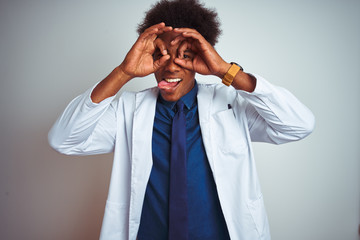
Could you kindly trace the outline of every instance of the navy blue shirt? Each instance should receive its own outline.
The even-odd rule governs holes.
[[[199,121],[197,101],[197,93],[198,87],[195,81],[195,86],[191,91],[181,98],[185,105],[184,110],[186,117],[186,126],[187,172],[188,204],[189,228],[189,240],[226,240],[230,239],[223,214],[221,208],[215,184],[203,144]],[[176,102],[169,102],[163,99],[160,93],[157,102],[154,122],[152,142],[153,164],[145,195],[138,235],[138,240],[168,240],[168,209],[169,187],[169,167],[171,143],[171,130],[172,120],[176,111]]]

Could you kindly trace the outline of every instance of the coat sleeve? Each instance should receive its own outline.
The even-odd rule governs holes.
[[[106,153],[113,151],[116,132],[116,116],[117,102],[113,101],[114,96],[106,99],[99,103],[93,103],[91,100],[90,95],[94,87],[93,87],[71,101],[64,111],[57,120],[51,129],[48,135],[48,139],[50,146],[60,153],[71,155],[86,155]]]
[[[305,106],[292,94],[287,90],[281,87],[275,86],[271,84],[260,76],[254,75],[257,80],[257,84],[255,90],[251,93],[243,91],[238,91],[241,96],[245,99],[248,104],[246,106],[245,113],[247,118],[251,140],[257,142],[266,142],[278,144],[299,140],[306,137],[308,135],[313,131],[315,123],[315,118],[311,111]]]

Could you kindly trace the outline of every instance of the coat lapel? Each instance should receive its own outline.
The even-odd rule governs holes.
[[[129,232],[130,234],[129,239],[136,239],[136,234],[139,226],[141,215],[143,201],[148,180],[150,175],[153,162],[152,161],[152,135],[155,111],[158,94],[158,88],[154,88],[137,93],[135,97],[135,108],[133,120],[131,162],[132,160],[131,171],[131,193],[129,219]]]
[[[211,118],[213,94],[213,88],[208,87],[201,84],[199,84],[198,93],[197,98],[198,102],[199,122],[201,130],[202,137],[205,149],[210,166],[212,170],[213,172],[214,170],[214,164],[213,149],[211,145]]]

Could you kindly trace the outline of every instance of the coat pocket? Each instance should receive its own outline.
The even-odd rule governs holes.
[[[212,116],[214,123],[212,127],[215,138],[216,143],[220,150],[224,153],[241,153],[246,146],[246,138],[244,133],[239,126],[241,124],[240,120],[236,119],[234,113],[232,109],[228,109],[217,113]]]
[[[102,240],[115,239],[126,239],[128,236],[128,229],[129,223],[128,225],[129,214],[128,207],[125,205],[114,202],[107,200],[106,204],[104,217],[102,226],[100,239]]]

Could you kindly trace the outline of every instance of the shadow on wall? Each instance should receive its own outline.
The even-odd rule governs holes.
[[[6,159],[7,171],[6,180],[0,184],[4,185],[1,200],[1,218],[5,217],[5,222],[1,231],[2,239],[48,239],[59,240],[98,239],[102,221],[111,170],[112,154],[81,157],[67,156],[59,154],[50,148],[47,141],[47,134],[50,126],[45,126],[39,129],[20,128],[13,129],[11,137],[7,139],[10,147],[7,151]]]

